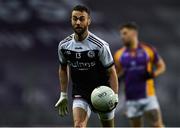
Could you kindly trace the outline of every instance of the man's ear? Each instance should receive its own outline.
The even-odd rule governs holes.
[[[138,32],[136,30],[135,32],[136,36],[138,36]]]
[[[91,23],[91,17],[89,15],[88,21],[88,25],[92,24]]]

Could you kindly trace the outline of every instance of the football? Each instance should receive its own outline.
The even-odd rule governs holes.
[[[116,100],[114,91],[109,87],[107,86],[100,86],[96,88],[95,88],[91,94],[91,101],[94,108],[98,111],[102,112],[111,111],[113,108],[114,110],[114,108],[116,104]]]

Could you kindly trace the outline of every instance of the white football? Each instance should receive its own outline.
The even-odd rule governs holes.
[[[106,86],[100,86],[96,88],[95,88],[91,94],[91,101],[94,108],[99,111],[104,112],[102,111],[106,112],[104,111],[110,111],[115,107],[116,103],[115,94],[114,92],[110,87]]]

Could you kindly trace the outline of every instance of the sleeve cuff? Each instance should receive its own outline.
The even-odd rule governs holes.
[[[114,64],[114,62],[113,62],[109,63],[110,64],[103,66],[107,69],[113,66]]]
[[[66,66],[67,64],[68,63],[64,63],[60,62],[61,67],[62,66]]]

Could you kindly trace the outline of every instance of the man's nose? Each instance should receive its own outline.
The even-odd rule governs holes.
[[[77,20],[76,24],[80,24],[82,22],[79,20]]]

